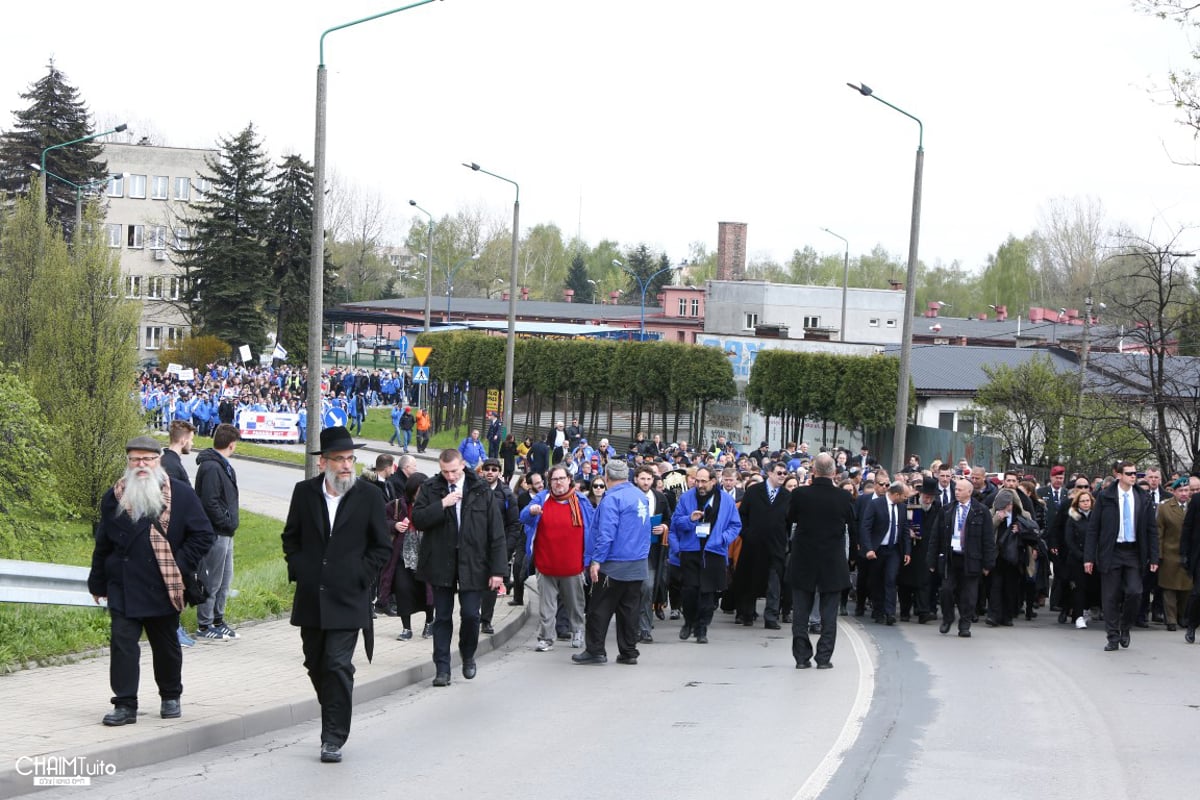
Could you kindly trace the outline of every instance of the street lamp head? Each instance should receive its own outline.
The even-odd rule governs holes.
[[[127,124],[123,123],[119,125],[113,130],[116,132],[125,132],[127,129]]]
[[[478,171],[482,168],[477,163],[471,162],[470,163],[466,162],[462,162],[462,165],[474,171]]]
[[[614,266],[621,268],[625,267],[621,260],[614,258],[611,263]]]
[[[873,94],[873,90],[865,84],[855,84],[847,82],[846,85],[858,92],[864,96],[870,96]]]
[[[417,206],[417,202],[413,199],[408,200],[410,206]]]
[[[950,307],[951,307],[951,304],[941,301],[936,301],[939,308]]]

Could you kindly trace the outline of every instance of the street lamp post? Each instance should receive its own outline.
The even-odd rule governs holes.
[[[840,331],[840,341],[846,342],[846,320],[847,310],[848,276],[849,272],[848,265],[848,240],[840,235],[827,228],[822,228],[823,231],[841,240],[845,244],[843,287],[841,308]]]
[[[647,290],[655,278],[664,273],[683,269],[686,264],[673,265],[659,270],[652,274],[644,281],[633,271],[628,268],[618,259],[613,259],[612,263],[634,278],[641,292],[641,312],[639,341],[645,341],[645,307]]]
[[[476,162],[463,162],[463,166],[512,184],[516,191],[513,209],[513,222],[511,256],[508,320],[505,355],[504,418],[504,429],[511,432],[513,423],[513,400],[512,396],[514,379],[516,303],[518,272],[519,222],[519,184],[513,180],[481,168]]]
[[[326,139],[327,77],[324,59],[324,40],[327,35],[336,31],[427,4],[434,0],[419,0],[414,3],[329,28],[322,33],[319,40],[319,62],[317,70],[313,174],[313,219],[310,246],[311,251],[308,329],[308,376],[306,440],[315,446],[321,430],[321,386],[322,350],[324,251],[324,202]],[[315,477],[317,473],[317,457],[309,455],[306,459],[306,476]]]
[[[474,253],[458,262],[452,269],[447,269],[446,286],[446,323],[448,324],[450,320],[450,315],[453,277],[459,270],[463,266],[468,262],[478,260],[481,254]]]
[[[587,281],[592,287],[592,305],[596,304],[597,300],[597,296],[599,292],[599,286],[595,280],[591,279],[587,279]]]
[[[86,182],[82,184],[75,183],[49,171],[44,171],[36,164],[30,164],[32,168],[42,173],[43,184],[48,177],[57,180],[75,189],[76,197],[75,203],[76,215],[75,235],[77,237],[82,225],[82,193],[89,189],[106,184],[111,179],[107,177]]]
[[[897,401],[893,447],[894,463],[898,469],[905,462],[906,434],[912,349],[912,335],[915,301],[915,286],[918,256],[923,164],[924,157],[923,142],[923,124],[920,119],[874,94],[872,89],[864,84],[846,84],[865,97],[871,97],[916,122],[919,128],[919,138],[916,158],[904,307]]]
[[[422,207],[414,200],[410,199],[409,204],[428,216],[427,252],[426,256],[427,266],[425,288],[424,321],[424,330],[427,334],[431,329],[432,272],[433,232],[433,215]]]
[[[127,125],[123,123],[113,129],[102,133],[98,133],[50,146],[41,151],[40,170],[44,176],[47,172],[46,165],[47,155],[49,151],[97,139],[115,133],[127,131]],[[43,214],[47,209],[47,182],[43,179],[41,187],[41,203]]]

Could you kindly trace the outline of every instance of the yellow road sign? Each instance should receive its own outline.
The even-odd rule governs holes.
[[[418,347],[414,346],[412,349],[414,357],[418,365],[423,366],[425,363],[432,350],[432,347]]]

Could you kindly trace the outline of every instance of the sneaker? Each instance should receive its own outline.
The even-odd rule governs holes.
[[[228,639],[234,639],[239,638],[238,633],[224,622],[218,623],[214,627],[224,635]]]
[[[421,636],[426,639],[432,637],[432,624],[427,622],[423,627]]]
[[[539,639],[535,649],[538,652],[547,652],[553,649],[554,642],[551,640],[543,639]]]
[[[581,631],[577,631],[571,634],[570,646],[577,649],[583,647],[584,643],[584,633]]]
[[[1087,621],[1084,616],[1081,616],[1076,619],[1075,624],[1076,629],[1087,629]]]
[[[198,629],[195,635],[195,639],[199,641],[224,641],[228,638],[222,631],[215,627],[208,627],[206,628]]]
[[[180,625],[177,630],[177,636],[179,643],[182,647],[191,647],[195,645],[195,640],[189,637],[182,625]]]
[[[672,609],[669,614],[669,620],[678,620],[681,618],[681,614],[679,610]]]
[[[413,639],[413,631],[410,629],[405,629],[397,636],[397,640],[402,641],[407,641]]]

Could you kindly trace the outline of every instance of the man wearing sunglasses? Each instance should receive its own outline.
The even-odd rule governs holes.
[[[1097,494],[1095,511],[1091,514],[1085,543],[1084,568],[1089,576],[1097,567],[1100,573],[1102,606],[1107,636],[1105,650],[1111,652],[1130,645],[1130,629],[1138,612],[1141,599],[1143,570],[1156,572],[1159,563],[1158,536],[1154,503],[1147,492],[1136,487],[1137,470],[1132,461],[1124,460],[1113,466],[1118,479]]]
[[[739,510],[742,526],[741,534],[742,546],[732,583],[732,591],[740,619],[745,626],[754,626],[757,597],[767,597],[764,612],[764,628],[776,630],[782,629],[779,620],[781,598],[783,591],[783,575],[789,526],[787,519],[791,493],[782,487],[789,473],[784,461],[766,462],[766,480],[745,488]]]
[[[514,492],[501,478],[502,470],[501,462],[496,458],[489,457],[482,463],[481,474],[486,484],[495,494],[495,498],[501,510],[508,560],[514,563],[514,573],[520,574],[523,567],[523,556],[525,548],[525,532],[520,520],[520,507]],[[497,594],[495,590],[485,592],[481,605],[481,632],[489,635],[494,633],[493,620]],[[515,575],[512,582],[512,596],[508,605],[519,606],[524,605],[524,579]],[[516,564],[517,552],[522,554],[520,564]]]

